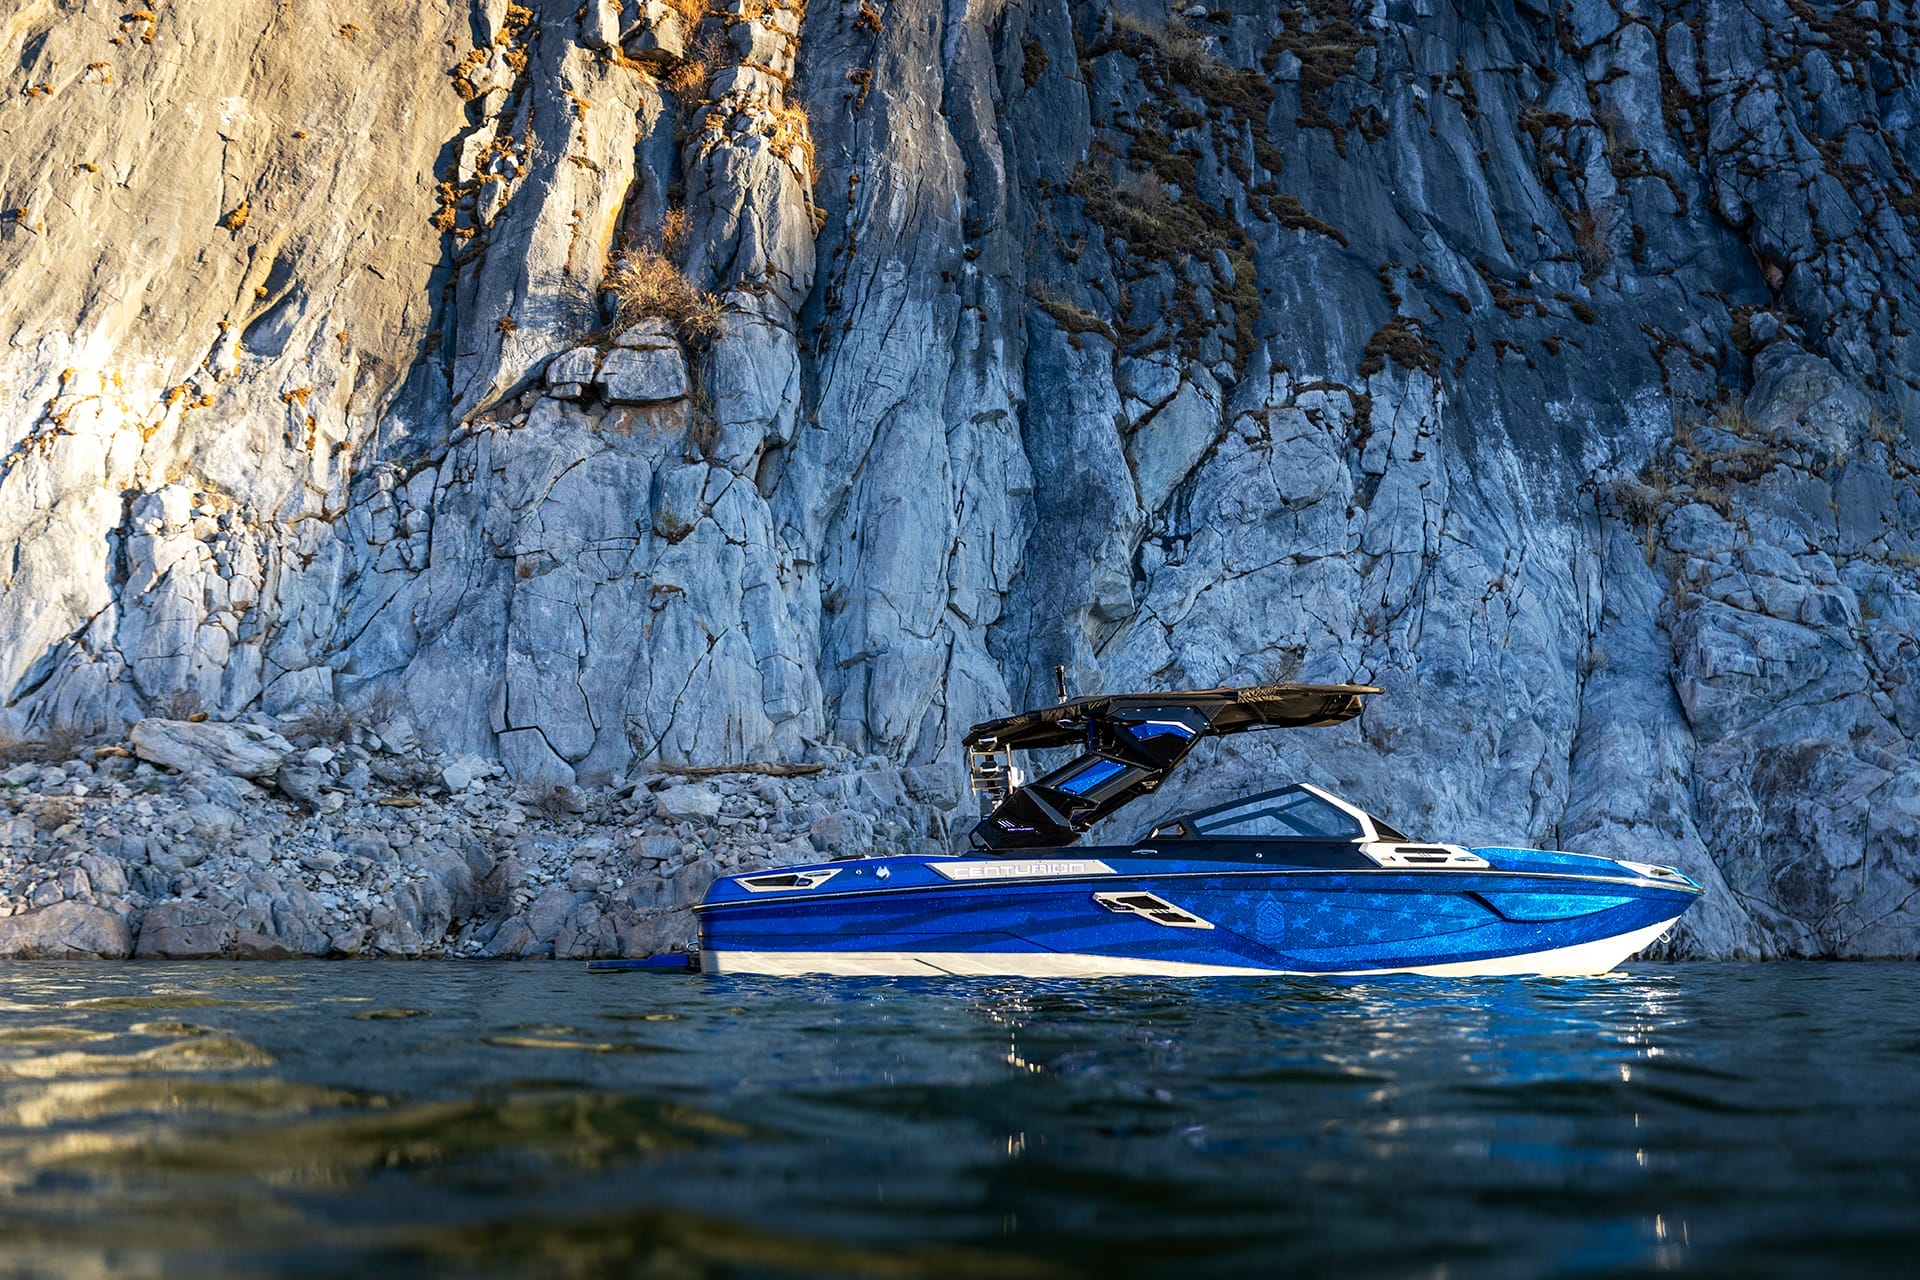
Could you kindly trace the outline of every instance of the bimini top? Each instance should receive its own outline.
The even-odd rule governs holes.
[[[995,803],[971,832],[974,845],[989,850],[1052,847],[1070,844],[1081,832],[1135,798],[1153,790],[1203,737],[1257,729],[1310,727],[1340,723],[1360,714],[1362,696],[1383,692],[1378,687],[1354,685],[1275,684],[1255,687],[1096,695],[1077,698],[972,726],[965,740],[973,763],[974,789]],[[1083,744],[1083,754],[1033,782],[1007,789],[1003,761],[1008,750],[1050,748]]]

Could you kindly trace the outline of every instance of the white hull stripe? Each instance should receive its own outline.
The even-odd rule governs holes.
[[[1580,976],[1606,974],[1665,934],[1676,918],[1615,936],[1574,945],[1497,958],[1400,967],[1299,971],[1051,952],[797,952],[730,950],[706,950],[701,953],[702,971],[723,974],[870,976],[1009,976],[1039,978],[1125,976],[1205,977],[1210,976],[1346,976],[1406,973],[1439,976],[1517,975]]]

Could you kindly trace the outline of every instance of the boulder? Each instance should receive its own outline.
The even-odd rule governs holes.
[[[694,941],[696,930],[694,914],[690,911],[663,911],[636,914],[622,918],[618,930],[618,948],[621,954],[631,956],[644,956],[688,950]]]
[[[554,885],[543,891],[530,905],[524,919],[535,941],[544,944],[552,942],[574,909],[590,899],[591,895],[572,890],[560,885]]]
[[[445,937],[453,915],[453,899],[446,886],[439,879],[426,879],[397,886],[388,897],[391,910],[404,932],[418,938],[422,944],[437,943]],[[470,873],[465,883],[471,885]]]
[[[631,857],[636,866],[661,863],[680,856],[682,849],[682,842],[671,837],[654,835],[644,835],[637,838],[632,846]]]
[[[158,903],[149,909],[141,925],[133,954],[139,959],[207,959],[225,956],[237,933],[233,921],[223,912],[206,902],[175,899]]]
[[[130,736],[134,751],[141,759],[185,773],[199,771],[234,774],[246,778],[264,778],[277,772],[294,751],[289,741],[258,725],[209,721],[199,722],[150,718],[135,723]]]
[[[244,828],[244,820],[239,814],[220,805],[209,802],[191,806],[183,812],[183,816],[191,820],[191,833],[196,840],[211,848],[222,848],[233,840]]]
[[[656,796],[656,811],[663,817],[677,821],[693,821],[711,819],[720,814],[721,798],[712,788],[699,785],[684,784],[668,787]]]
[[[367,946],[369,930],[365,924],[355,922],[345,926],[330,936],[328,950],[330,954],[351,956],[360,954]]]
[[[96,853],[86,853],[80,857],[78,865],[86,874],[92,889],[96,894],[115,895],[125,893],[129,885],[125,867],[119,859]]]
[[[489,763],[480,757],[471,755],[461,755],[443,768],[441,772],[442,781],[450,793],[465,792],[476,778],[484,778],[490,772]]]
[[[291,949],[284,941],[272,935],[251,930],[242,929],[236,931],[229,945],[228,953],[232,958],[244,960],[281,960],[299,958],[305,953]],[[322,935],[323,944],[326,938]]]
[[[618,347],[607,354],[596,377],[596,385],[604,399],[613,404],[649,404],[678,400],[688,395],[690,387],[684,358],[677,347],[634,348]]]
[[[347,846],[348,857],[363,858],[376,865],[392,862],[396,857],[391,843],[378,832],[369,832],[356,835],[349,839]]]
[[[732,94],[755,96],[779,102],[783,96],[784,87],[781,78],[762,68],[744,65],[725,68],[714,77],[709,92],[712,98],[717,100]]]
[[[874,823],[868,815],[855,812],[833,812],[817,819],[809,825],[808,835],[815,849],[822,853],[844,854],[863,850],[872,844]]]
[[[593,346],[581,346],[562,353],[549,362],[545,371],[546,385],[551,389],[557,389],[567,384],[578,384],[591,383],[595,377],[599,361],[599,351]]]
[[[688,907],[702,899],[715,879],[715,871],[711,867],[701,863],[690,863],[676,870],[662,885],[662,902],[669,907]]]
[[[402,754],[414,751],[419,746],[416,726],[408,715],[396,714],[376,725],[376,733],[387,751]]]
[[[325,908],[315,895],[297,881],[274,886],[277,892],[271,905],[267,927],[261,930],[274,946],[293,956],[319,956],[327,954],[332,949],[325,921]],[[237,936],[235,946],[240,958],[280,958],[264,954],[248,957],[242,949],[246,939]]]
[[[490,958],[515,958],[523,956],[534,950],[538,944],[524,919],[514,917],[503,923],[483,948],[480,955]]]
[[[641,318],[621,332],[614,340],[614,346],[641,349],[662,349],[675,347],[677,343],[675,327],[672,321],[658,316]],[[592,375],[591,368],[586,375],[589,380]]]
[[[62,901],[39,910],[0,919],[0,959],[125,959],[133,950],[126,920],[102,907],[73,901]]]
[[[670,66],[681,61],[685,55],[686,39],[685,23],[678,11],[663,0],[643,0],[640,6],[642,22],[627,34],[624,41],[624,50],[629,57],[658,66]]]
[[[316,809],[320,805],[322,787],[327,776],[321,769],[309,766],[290,766],[279,769],[276,780],[280,790],[291,799]]]
[[[210,856],[210,850],[188,833],[173,837],[157,837],[147,842],[147,857],[152,866],[166,872],[176,872],[195,867],[204,862]]]
[[[589,0],[578,9],[582,42],[598,51],[618,47],[621,31],[622,5],[619,0]]]
[[[444,895],[449,918],[464,918],[472,914],[478,902],[478,888],[474,872],[465,858],[452,850],[436,847],[418,858],[415,865],[426,873]],[[442,923],[439,930],[444,933],[446,925]]]
[[[794,68],[794,40],[770,24],[756,21],[734,23],[728,30],[728,37],[743,64],[764,68],[782,79],[791,78]]]

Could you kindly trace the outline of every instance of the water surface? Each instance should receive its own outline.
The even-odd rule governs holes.
[[[1607,980],[1115,980],[1096,983],[591,976],[573,964],[41,965],[0,965],[0,1272],[8,1275],[945,1276],[1496,1276],[1673,1271],[1702,1275],[1911,1274],[1920,1254],[1920,966],[1647,966]]]

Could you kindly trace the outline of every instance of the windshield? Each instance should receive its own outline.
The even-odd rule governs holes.
[[[1291,788],[1221,809],[1188,817],[1185,824],[1202,837],[1264,837],[1354,840],[1365,834],[1358,820],[1335,805],[1303,789]]]

